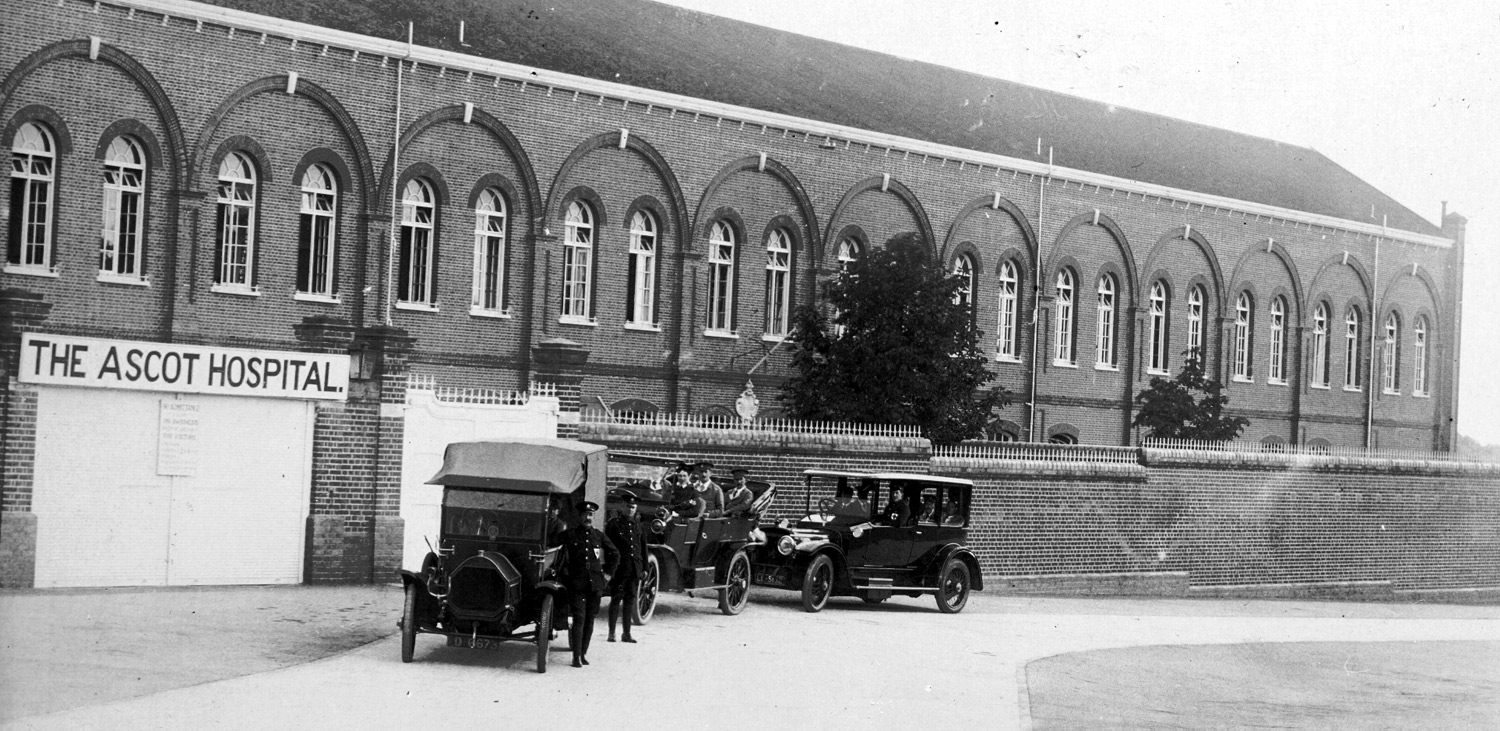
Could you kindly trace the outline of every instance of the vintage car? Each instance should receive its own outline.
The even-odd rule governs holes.
[[[967,545],[966,535],[973,484],[969,481],[921,474],[848,472],[805,470],[807,515],[794,523],[786,519],[764,529],[767,541],[751,554],[754,584],[801,590],[803,608],[810,613],[822,610],[831,596],[857,596],[869,603],[878,603],[900,593],[911,597],[933,594],[940,612],[957,613],[964,608],[971,590],[983,589],[979,563]],[[886,522],[882,508],[899,494],[906,500],[908,519]],[[814,494],[821,496],[815,513],[811,506]]]
[[[444,486],[439,535],[420,572],[399,571],[404,585],[404,610],[399,624],[402,634],[401,661],[411,662],[418,634],[441,634],[450,647],[497,649],[503,641],[522,641],[536,644],[536,671],[545,673],[555,611],[560,606],[562,589],[555,576],[560,549],[551,535],[555,526],[575,524],[575,504],[586,499],[602,505],[606,494],[607,448],[577,441],[553,439],[523,440],[458,442],[447,446],[441,470],[428,482]]]
[[[666,481],[679,461],[653,456],[615,453],[610,456],[609,501],[605,507],[610,514],[623,508],[622,496],[628,492],[638,497],[637,517],[647,531],[648,552],[637,604],[632,608],[631,619],[636,624],[645,624],[653,616],[659,591],[716,590],[720,611],[731,616],[740,613],[747,603],[751,581],[749,552],[765,539],[758,527],[759,517],[776,496],[774,486],[764,481],[747,481],[754,497],[750,513],[740,517],[683,517],[671,510],[671,485]]]

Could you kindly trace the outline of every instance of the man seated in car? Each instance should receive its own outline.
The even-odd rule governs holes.
[[[929,523],[936,523],[938,518],[937,509],[937,497],[933,494],[927,494],[922,496],[921,501],[921,505],[916,522]]]
[[[890,501],[882,512],[878,522],[885,525],[899,527],[907,525],[911,518],[911,510],[907,500],[904,483],[892,483],[890,489]]]
[[[731,470],[734,481],[725,496],[725,505],[723,513],[725,517],[738,517],[748,515],[754,500],[754,495],[747,483],[748,469],[737,467]]]
[[[864,520],[869,517],[869,505],[864,501],[854,496],[854,490],[848,483],[847,478],[840,477],[838,483],[836,493],[833,503],[832,513],[836,517]]]
[[[672,479],[673,489],[670,496],[671,502],[671,508],[677,517],[688,518],[698,517],[704,510],[703,500],[688,475],[689,467],[687,463],[679,463]]]
[[[723,490],[712,480],[712,473],[713,463],[704,461],[696,464],[692,478],[691,483],[701,502],[701,514],[710,517],[719,517],[723,514],[724,500]]]
[[[962,510],[962,491],[957,488],[951,488],[947,497],[943,512],[942,521],[942,525],[962,525],[963,521]]]

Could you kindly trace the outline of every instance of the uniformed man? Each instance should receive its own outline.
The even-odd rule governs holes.
[[[899,527],[904,526],[910,521],[911,511],[904,489],[904,485],[893,483],[890,489],[890,501],[882,512],[881,519],[882,524]]]
[[[754,501],[754,495],[747,483],[748,469],[741,467],[737,467],[731,470],[734,482],[726,493],[724,513],[725,517],[736,517],[748,515]]]
[[[702,503],[702,514],[708,517],[719,517],[723,514],[724,500],[723,490],[712,480],[712,470],[714,466],[712,462],[704,461],[696,464],[692,483],[697,494]]]
[[[638,500],[635,495],[627,493],[622,496],[623,508],[606,524],[606,534],[619,554],[619,564],[610,581],[609,590],[611,601],[608,612],[608,642],[616,642],[615,629],[624,607],[622,642],[635,643],[631,631],[631,613],[627,610],[638,601],[640,584],[646,565],[645,535],[637,518]]]
[[[599,610],[602,594],[607,587],[606,574],[614,571],[618,563],[618,556],[613,544],[604,534],[592,526],[591,521],[599,506],[591,501],[583,501],[577,505],[577,524],[564,533],[563,585],[568,593],[570,618],[569,643],[573,653],[572,667],[580,667],[589,664],[586,657],[593,629],[593,621]]]
[[[679,517],[690,518],[699,516],[703,510],[703,505],[692,478],[689,477],[690,465],[684,462],[679,462],[672,479],[673,489],[669,497],[671,501],[671,508]]]

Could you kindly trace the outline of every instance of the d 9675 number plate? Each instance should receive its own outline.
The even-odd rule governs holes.
[[[458,647],[471,649],[498,650],[503,645],[502,641],[486,638],[473,638],[457,636],[449,636],[447,639],[447,646],[452,647]]]

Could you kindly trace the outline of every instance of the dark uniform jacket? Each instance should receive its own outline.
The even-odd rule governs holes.
[[[618,563],[618,554],[612,542],[601,532],[589,525],[570,527],[563,535],[563,554],[560,575],[561,582],[568,591],[578,595],[602,595],[606,588],[606,574],[614,571]]]
[[[645,534],[638,519],[621,514],[610,520],[606,526],[606,534],[619,554],[619,564],[611,580],[611,590],[625,582],[639,581],[644,571],[645,565]]]
[[[886,525],[901,527],[907,524],[910,518],[910,508],[907,501],[901,501],[888,503],[881,516],[881,522]]]

